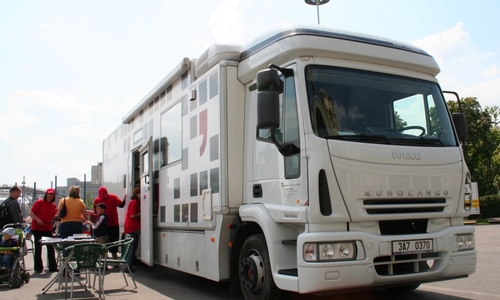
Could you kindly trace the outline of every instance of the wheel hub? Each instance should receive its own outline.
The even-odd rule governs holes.
[[[244,258],[241,263],[241,274],[242,282],[245,288],[249,291],[253,293],[258,293],[262,289],[263,283],[263,279],[265,272],[264,267],[262,261],[260,257],[257,253],[252,253],[252,254]]]

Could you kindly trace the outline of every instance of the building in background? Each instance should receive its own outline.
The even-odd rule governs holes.
[[[102,184],[102,163],[98,163],[98,164],[91,167],[91,176],[90,181],[81,180],[75,177],[67,178],[66,186],[57,186],[57,195],[61,197],[66,197],[69,195],[69,191],[70,187],[75,186],[80,186],[80,197],[84,200],[86,204],[91,204],[98,194],[98,189]]]

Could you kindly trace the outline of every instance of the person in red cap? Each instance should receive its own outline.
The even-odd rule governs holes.
[[[31,231],[34,237],[34,272],[41,273],[43,269],[42,252],[42,248],[41,241],[42,237],[52,237],[52,222],[56,214],[57,209],[54,203],[56,198],[56,191],[50,187],[44,195],[43,199],[38,199],[34,204],[30,212],[30,215],[32,219],[31,227]],[[58,272],[55,256],[55,252],[52,245],[47,245],[47,256],[50,272]]]
[[[109,242],[113,242],[118,241],[120,236],[118,214],[117,207],[123,208],[125,205],[127,197],[126,194],[122,200],[114,194],[108,194],[106,187],[102,186],[98,190],[98,197],[94,201],[94,208],[100,203],[104,203],[106,206],[106,213],[108,216],[108,232]],[[117,252],[119,247],[112,247],[110,251],[114,259],[118,258]]]

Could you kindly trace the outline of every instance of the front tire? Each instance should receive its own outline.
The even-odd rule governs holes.
[[[242,247],[239,257],[239,265],[238,270],[241,289],[245,299],[249,300],[280,299],[282,295],[282,291],[278,289],[273,280],[270,264],[269,255],[266,242],[263,234],[256,234],[247,238]]]

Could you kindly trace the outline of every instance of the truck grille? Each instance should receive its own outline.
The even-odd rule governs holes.
[[[437,266],[441,258],[440,254],[436,251],[431,253],[412,254],[402,255],[397,255],[376,257],[374,260],[375,269],[378,275],[383,276],[394,276],[399,275],[421,273],[429,271],[435,266]]]
[[[401,235],[418,234],[427,233],[427,229],[428,219],[418,219],[414,220],[397,220],[379,221],[379,229],[381,235]]]
[[[363,207],[369,215],[384,214],[399,214],[422,213],[431,213],[442,212],[446,205],[446,199],[371,199],[363,201]]]

